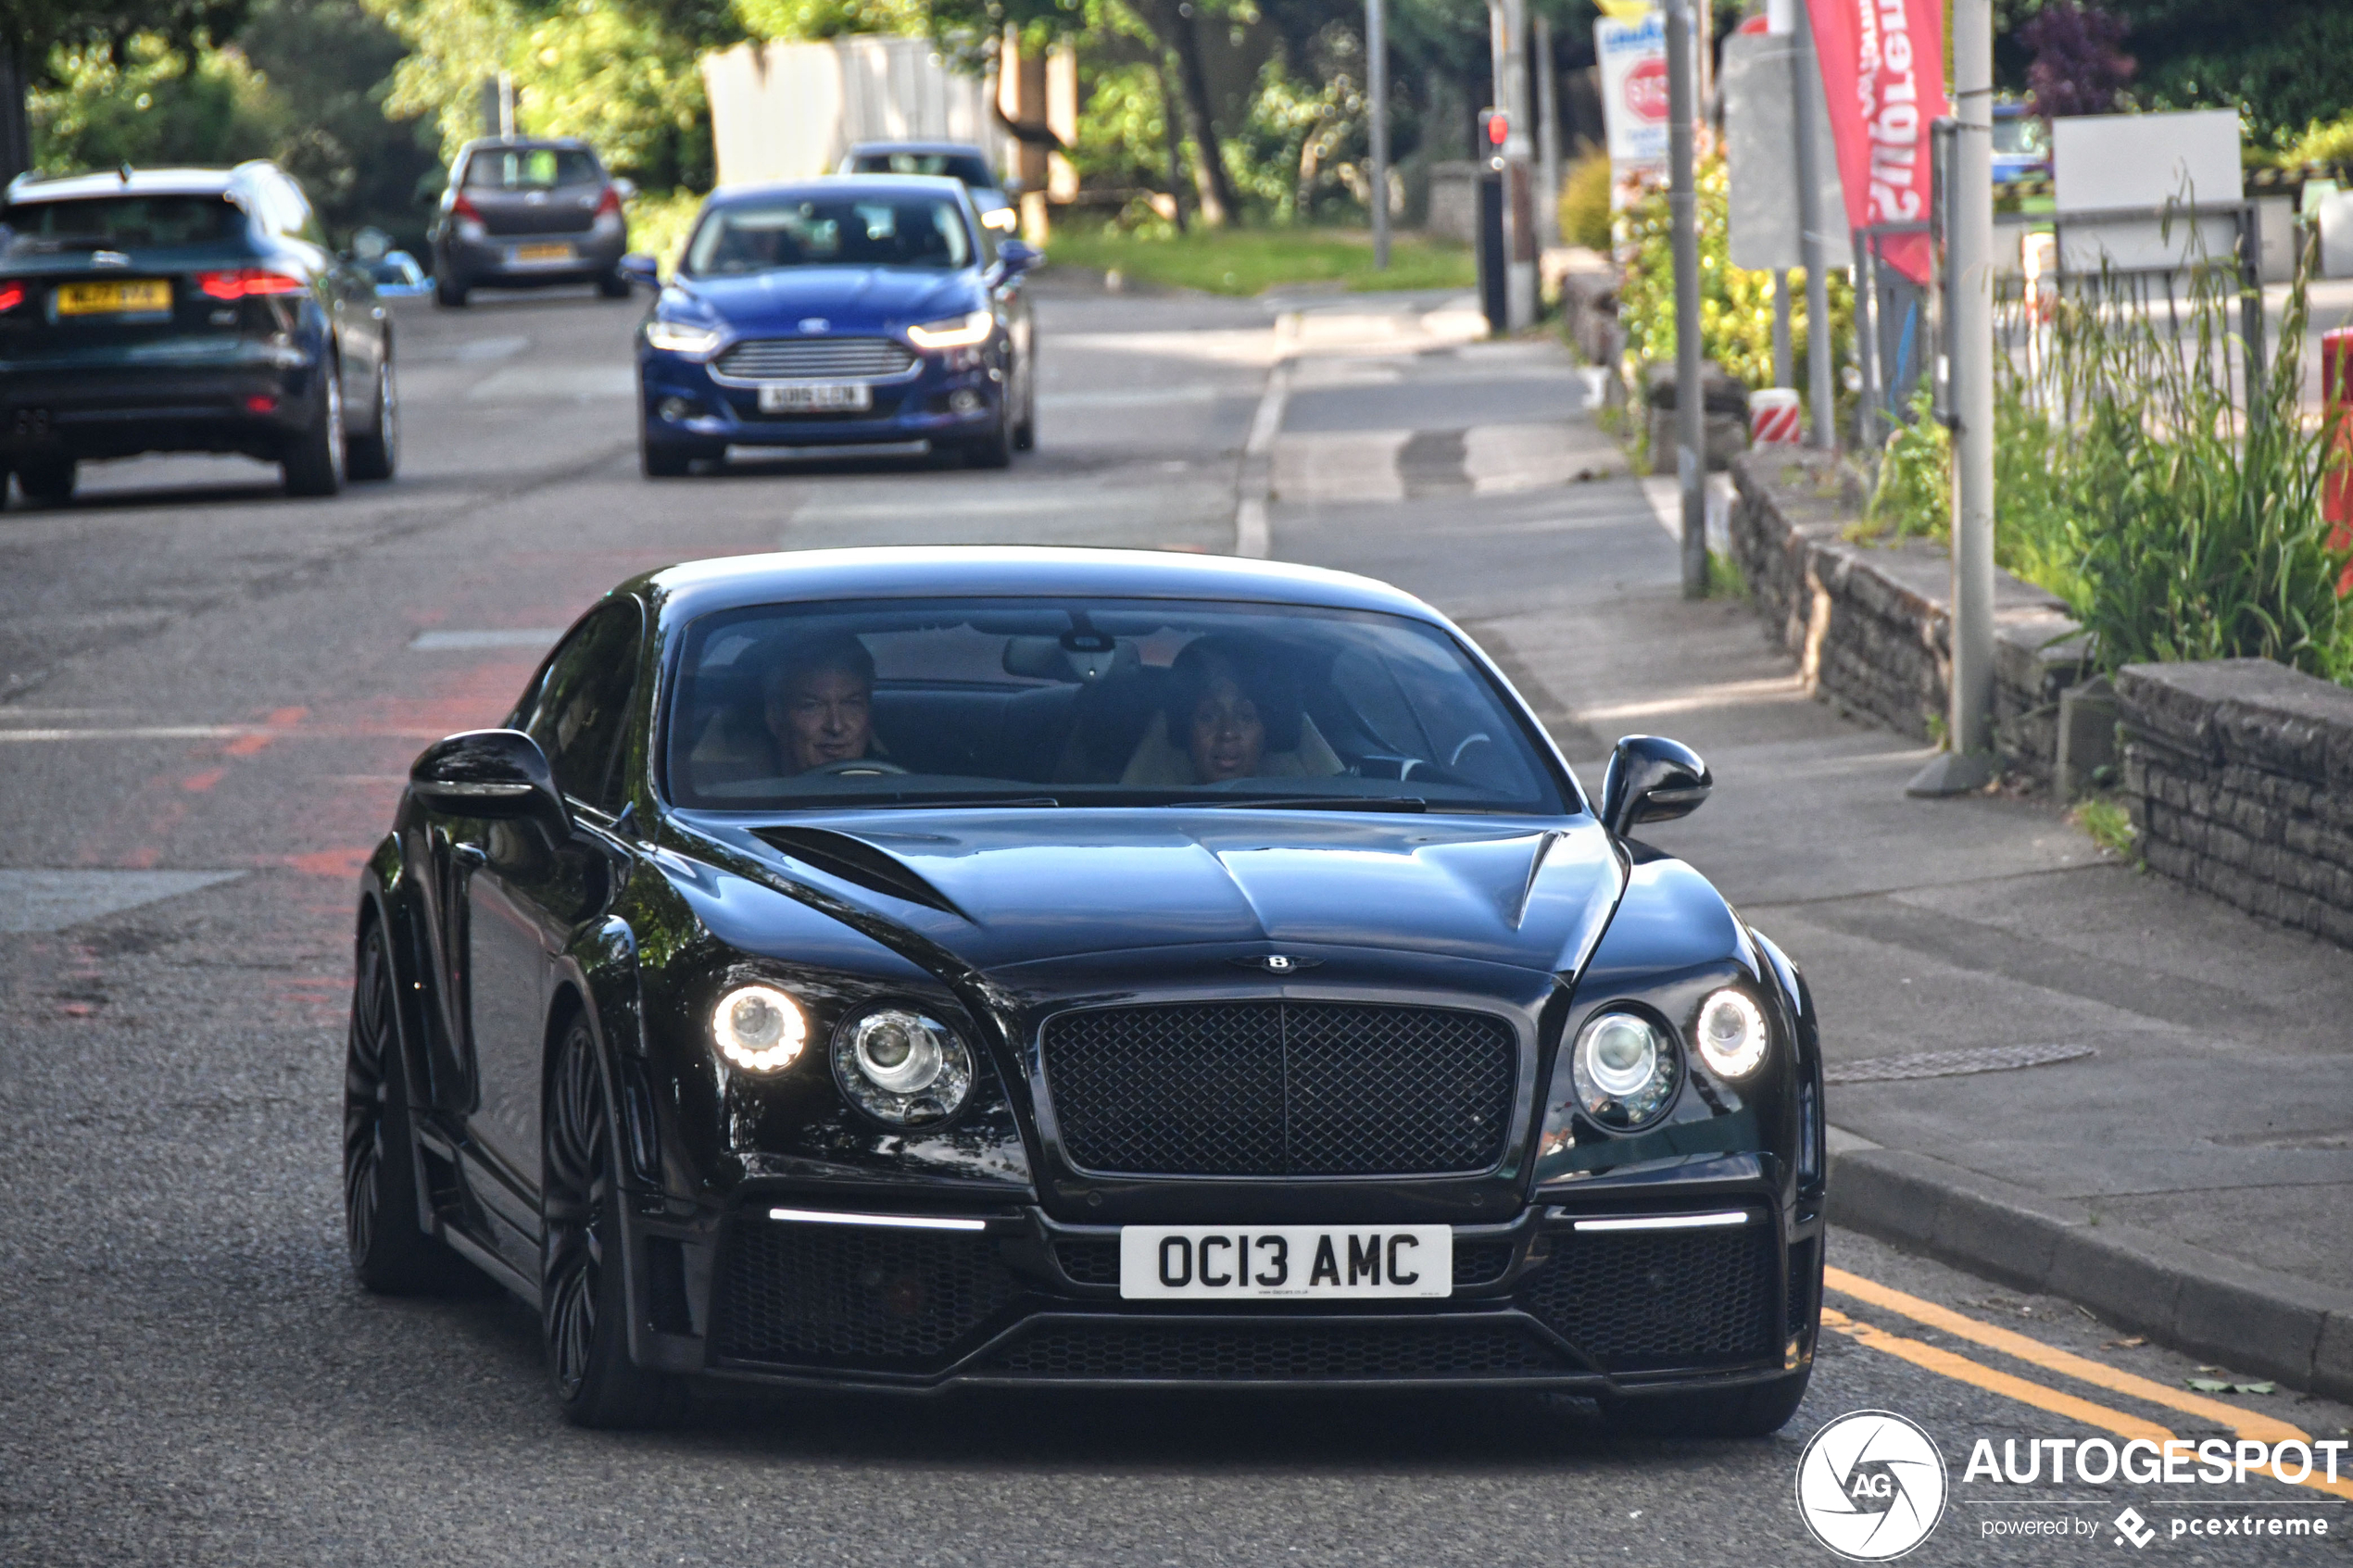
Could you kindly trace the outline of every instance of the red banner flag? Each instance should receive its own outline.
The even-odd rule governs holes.
[[[1850,228],[1929,219],[1932,198],[1931,125],[1948,112],[1943,73],[1942,5],[1939,0],[1807,0]],[[1892,236],[1882,244],[1881,257],[1919,284],[1930,282],[1932,258],[1924,234]]]

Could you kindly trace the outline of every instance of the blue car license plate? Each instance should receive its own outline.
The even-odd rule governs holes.
[[[758,408],[762,414],[776,414],[866,411],[872,408],[872,387],[862,383],[761,383],[758,389]]]

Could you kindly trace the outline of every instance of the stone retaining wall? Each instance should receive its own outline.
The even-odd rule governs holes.
[[[2125,733],[2124,787],[2148,867],[2256,913],[2345,944],[2353,944],[2353,691],[2263,659],[2124,666],[2115,676],[2116,701]]]
[[[1861,479],[1825,454],[1796,447],[1753,450],[1731,464],[1737,495],[1730,520],[1730,542],[1768,633],[1797,656],[1806,687],[1923,742],[1941,734],[1950,702],[1949,561],[1944,549],[1914,541],[1882,546],[1850,543],[1842,536],[1860,514]],[[2047,784],[2054,775],[2059,695],[2083,673],[2081,633],[2053,596],[2005,573],[1996,573],[1995,734],[2005,771]]]

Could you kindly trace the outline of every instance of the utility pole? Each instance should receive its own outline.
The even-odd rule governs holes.
[[[1827,216],[1822,210],[1820,185],[1824,155],[1817,130],[1823,116],[1822,82],[1807,6],[1802,0],[1795,7],[1796,58],[1794,65],[1797,168],[1802,263],[1806,275],[1812,445],[1828,451],[1836,449],[1836,432],[1832,333],[1831,327],[1824,242]]]
[[[1788,268],[1777,268],[1774,272],[1774,320],[1772,332],[1773,385],[1780,388],[1794,388],[1792,323],[1793,306]],[[1799,0],[1767,0],[1766,12],[1768,35],[1787,38],[1794,31],[1793,11]]]
[[[1680,500],[1682,592],[1685,598],[1704,598],[1708,582],[1705,500],[1705,451],[1701,332],[1701,295],[1696,216],[1694,130],[1698,106],[1692,0],[1667,0],[1666,9],[1669,103],[1670,223],[1675,282],[1677,335],[1676,411],[1676,461]]]
[[[1536,99],[1537,157],[1541,176],[1537,205],[1536,228],[1544,245],[1560,244],[1559,209],[1562,178],[1556,77],[1552,26],[1549,18],[1540,13],[1532,20]]]
[[[1370,216],[1376,270],[1386,270],[1390,264],[1388,83],[1385,31],[1385,0],[1366,0],[1366,87],[1369,114],[1370,160]]]
[[[1994,465],[1991,151],[1993,78],[1991,0],[1953,0],[1956,131],[1950,162],[1953,185],[1948,220],[1946,307],[1951,313],[1950,400],[1956,423],[1953,440],[1955,513],[1952,533],[1950,746],[1906,787],[1912,795],[1949,795],[1982,789],[1998,774],[1992,729]]]
[[[1506,116],[1506,136],[1503,144],[1506,321],[1510,331],[1521,330],[1533,323],[1536,290],[1536,253],[1532,217],[1529,94],[1527,90],[1525,0],[1490,0],[1496,105]]]

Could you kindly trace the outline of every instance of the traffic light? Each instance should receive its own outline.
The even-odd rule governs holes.
[[[1491,169],[1501,172],[1504,166],[1504,149],[1509,134],[1508,113],[1503,109],[1482,108],[1478,116],[1478,132]]]

